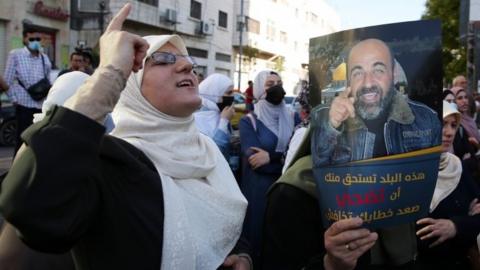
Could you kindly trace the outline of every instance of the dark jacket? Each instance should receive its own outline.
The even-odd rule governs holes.
[[[430,218],[439,219],[449,219],[454,223],[456,230],[456,234],[454,238],[450,239],[435,247],[429,248],[429,245],[433,243],[436,239],[423,241],[418,239],[419,256],[417,258],[419,262],[429,269],[466,269],[470,268],[467,254],[470,247],[476,246],[476,240],[477,236],[480,232],[480,214],[472,216],[468,214],[471,201],[475,198],[479,197],[480,191],[477,185],[473,181],[468,170],[463,169],[461,178],[455,190],[442,200],[432,213],[428,214]]]
[[[374,134],[369,131],[363,122],[358,116],[352,119],[348,119],[340,126],[338,130],[332,127],[329,121],[329,107],[321,106],[313,110],[311,119],[312,129],[312,153],[316,153],[313,157],[313,161],[314,167],[329,164],[335,164],[358,160],[373,158]],[[384,129],[385,146],[388,155],[398,154],[435,146],[441,144],[441,126],[437,114],[431,109],[423,104],[409,100],[400,94],[395,92]]]
[[[159,269],[161,264],[164,210],[163,195],[160,177],[152,163],[143,153],[128,143],[120,139],[104,135],[104,127],[82,115],[57,106],[44,120],[32,126],[22,136],[28,148],[20,155],[2,184],[0,194],[0,210],[4,217],[19,230],[22,240],[32,248],[46,252],[65,252],[71,249],[78,269]]]

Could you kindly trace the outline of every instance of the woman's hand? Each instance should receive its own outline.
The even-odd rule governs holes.
[[[222,111],[220,115],[220,117],[225,119],[229,121],[231,120],[235,112],[234,106],[226,106]]]
[[[475,200],[474,198],[470,204],[469,211],[469,215],[472,216],[480,213],[480,203],[476,197]]]
[[[123,31],[121,31],[123,24],[131,9],[131,4],[126,4],[116,15],[109,24],[104,33],[100,38],[100,60],[99,67],[105,67],[109,65],[119,69],[123,72],[124,79],[127,79],[131,72],[132,71],[136,72],[142,68],[142,63],[149,46],[147,42],[141,37],[137,35]]]
[[[456,234],[456,229],[455,225],[451,220],[445,219],[440,219],[424,218],[417,221],[417,225],[427,225],[415,233],[420,237],[421,240],[431,239],[431,238],[437,237],[437,240],[429,246],[430,248],[438,245],[442,243],[446,240],[453,238]]]
[[[251,150],[255,152],[255,153],[251,155],[248,159],[248,161],[251,166],[254,170],[260,167],[269,163],[270,161],[269,153],[266,151],[260,148],[256,147],[250,147]]]
[[[469,143],[473,145],[476,149],[479,149],[480,148],[480,144],[479,143],[475,137],[468,137],[468,139]]]
[[[233,255],[228,256],[225,260],[222,266],[226,267],[230,267],[230,269],[235,270],[248,270],[252,269],[251,266],[250,262],[246,257],[233,254]]]
[[[355,268],[357,263],[358,258],[371,248],[374,244],[378,237],[377,233],[371,232],[367,229],[361,227],[363,220],[357,217],[348,219],[341,220],[334,223],[327,229],[324,235],[324,240],[325,248],[327,253],[324,258],[324,265],[326,270],[335,270],[339,269],[344,270],[350,270]]]

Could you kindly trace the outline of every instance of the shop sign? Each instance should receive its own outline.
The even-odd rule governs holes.
[[[63,21],[67,21],[69,16],[68,10],[64,10],[60,7],[51,7],[44,5],[43,1],[37,1],[34,5],[33,13],[42,16],[57,20]]]

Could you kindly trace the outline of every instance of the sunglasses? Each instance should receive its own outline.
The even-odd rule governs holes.
[[[193,67],[196,67],[197,65],[196,61],[191,56],[187,55],[180,55],[167,52],[155,52],[148,58],[152,60],[155,65],[160,65],[175,64],[177,60],[177,57],[182,57],[186,59],[189,63],[193,65]]]
[[[28,39],[28,40],[32,42],[35,41],[41,41],[41,38],[39,37],[32,37]]]

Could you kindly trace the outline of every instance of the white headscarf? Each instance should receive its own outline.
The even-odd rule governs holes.
[[[47,97],[43,103],[42,108],[42,113],[34,114],[33,122],[35,123],[42,120],[45,116],[46,112],[56,105],[63,105],[67,99],[74,95],[76,92],[85,81],[90,76],[85,73],[78,71],[72,71],[61,76],[56,79],[49,92]]]
[[[234,246],[240,235],[247,203],[240,191],[226,161],[212,140],[198,131],[194,124],[193,116],[183,118],[170,116],[156,109],[144,98],[140,90],[143,76],[143,70],[130,75],[125,89],[122,93],[119,101],[113,112],[113,117],[116,127],[111,134],[129,142],[141,150],[151,159],[160,175],[162,183],[164,200],[164,233],[161,269],[216,269],[223,261]],[[179,35],[146,36],[145,40],[150,44],[147,57],[169,42],[184,54],[188,53]]]
[[[268,75],[271,75],[272,70],[263,70],[258,73],[254,79],[253,92],[254,98],[259,101],[254,106],[254,112],[262,123],[277,136],[278,140],[276,148],[276,152],[283,152],[286,150],[290,138],[294,129],[294,113],[286,107],[284,100],[278,105],[274,105],[265,100],[266,94],[266,90],[264,86]]]
[[[451,194],[459,184],[462,172],[462,166],[461,162],[459,158],[453,154],[448,152],[444,152],[441,156],[439,167],[438,177],[432,200],[430,206],[430,212],[433,212],[440,202]],[[447,102],[443,100],[443,118],[446,118],[447,116],[454,115],[457,121],[457,129],[460,124],[460,119],[461,115],[454,105]]]
[[[196,112],[194,115],[196,125],[200,132],[212,138],[213,138],[215,130],[216,130],[220,119],[220,112],[218,107],[216,103],[219,102],[221,96],[223,96],[228,89],[233,86],[233,81],[228,77],[222,74],[212,74],[202,81],[199,85],[199,93],[202,99],[202,106],[201,110]]]

